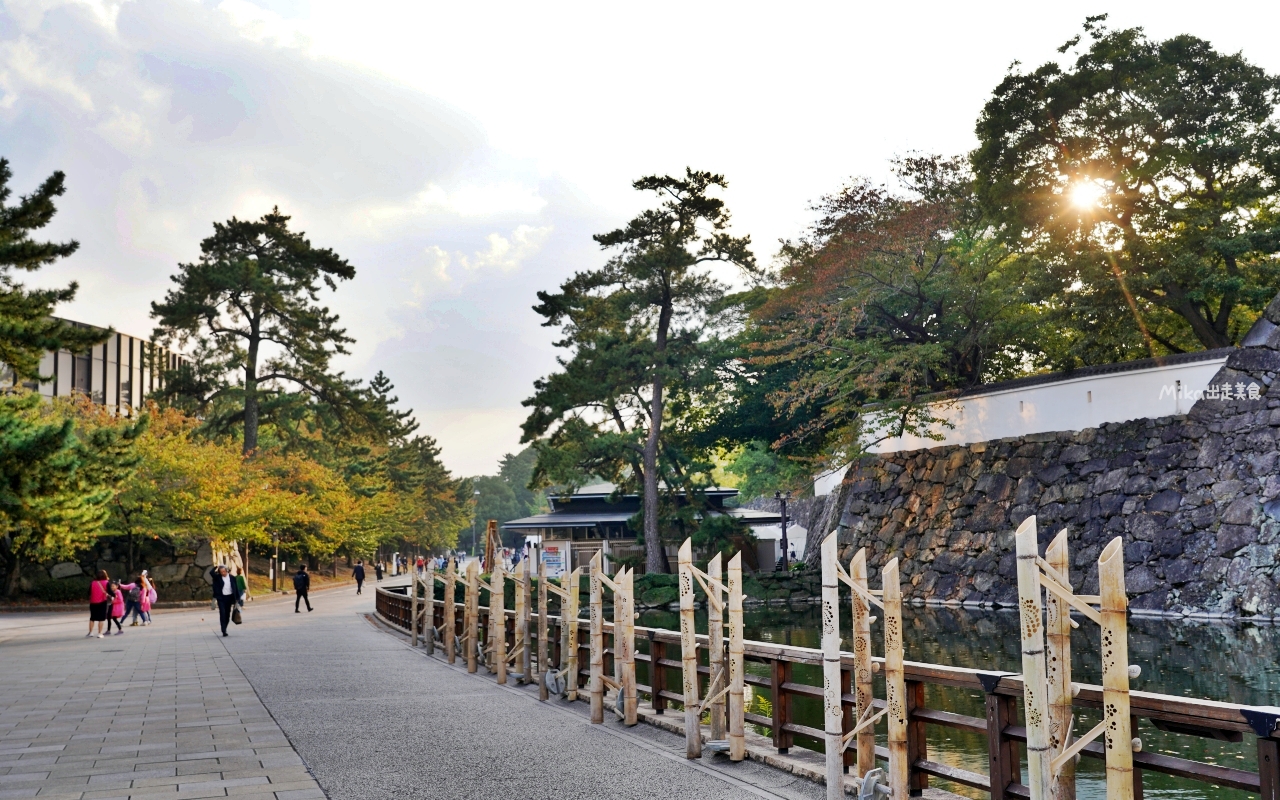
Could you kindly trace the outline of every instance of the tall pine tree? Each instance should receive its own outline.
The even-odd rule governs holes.
[[[319,402],[340,413],[357,406],[358,385],[331,370],[332,357],[346,352],[350,339],[339,325],[338,316],[319,303],[320,284],[336,290],[337,281],[353,279],[356,269],[332,250],[313,247],[303,233],[289,230],[289,218],[276,209],[255,221],[236,219],[214,224],[214,234],[202,241],[200,260],[181,265],[163,302],[151,305],[163,336],[182,342],[195,342],[207,369],[193,384],[206,393],[198,398],[201,412],[217,428],[243,427],[243,452],[251,454],[257,447],[264,414],[302,400]]]

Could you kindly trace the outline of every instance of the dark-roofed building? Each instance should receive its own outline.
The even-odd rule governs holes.
[[[629,522],[641,509],[641,497],[635,494],[615,496],[616,487],[608,482],[583,487],[572,495],[549,497],[551,512],[506,522],[502,528],[523,534],[530,540],[541,542],[549,576],[556,577],[579,566],[585,569],[598,551],[604,555],[606,572],[612,573],[609,559],[643,557],[643,548]],[[779,525],[780,517],[778,513],[726,506],[726,501],[737,497],[738,491],[732,488],[713,487],[704,492],[715,513],[723,513],[741,520],[750,526]],[[674,564],[677,548],[668,546],[668,557]]]

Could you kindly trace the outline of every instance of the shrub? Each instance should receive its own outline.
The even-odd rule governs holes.
[[[47,602],[59,602],[88,601],[91,580],[86,577],[72,577],[60,579],[52,579],[39,582],[33,587],[32,592],[36,597]]]

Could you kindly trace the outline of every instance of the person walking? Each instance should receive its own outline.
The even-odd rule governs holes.
[[[312,611],[309,601],[308,595],[310,584],[310,577],[307,571],[307,567],[305,563],[300,565],[298,571],[294,574],[293,579],[296,594],[295,603],[295,613],[300,613],[299,604],[305,602],[308,612]]]
[[[103,638],[104,634],[103,630],[107,620],[110,607],[109,597],[107,593],[109,578],[105,570],[99,570],[94,581],[91,581],[89,603],[90,608],[89,629],[86,638],[95,637],[94,626],[97,622],[97,629],[96,638]]]
[[[382,581],[384,570],[382,562],[379,561],[375,563],[375,574],[377,583]]]
[[[142,570],[140,577],[144,590],[141,597],[139,606],[143,621],[143,626],[149,626],[151,623],[151,616],[150,611],[158,596],[153,583],[149,577],[148,571]]]
[[[356,565],[353,569],[353,576],[357,584],[357,593],[358,595],[362,593],[362,588],[365,577],[365,571],[362,560],[358,560]]]
[[[109,635],[111,623],[114,623],[117,629],[116,635],[123,635],[122,620],[125,614],[125,593],[131,584],[122,586],[119,582],[112,580],[108,587],[108,592],[111,598],[111,610],[107,627]]]
[[[142,576],[138,574],[133,583],[132,588],[128,589],[127,594],[125,598],[124,617],[127,618],[132,614],[131,628],[139,625],[139,617],[141,609],[141,603],[142,597],[145,592]]]
[[[214,578],[213,587],[214,599],[218,606],[220,627],[223,637],[228,636],[228,625],[230,621],[233,607],[236,603],[237,593],[235,582],[233,577],[225,566],[220,566]]]
[[[248,586],[246,578],[237,567],[234,572],[234,579],[237,595],[237,604],[242,608],[244,607],[248,592]]]

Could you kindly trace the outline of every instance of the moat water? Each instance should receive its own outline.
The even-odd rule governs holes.
[[[1280,705],[1280,626],[1132,617],[1129,629],[1129,662],[1142,666],[1142,676],[1131,684],[1138,690],[1250,705]],[[994,671],[1021,672],[1017,618],[1012,612],[909,607],[904,610],[907,660]],[[1248,733],[1239,744],[1160,732],[1143,720],[1135,734],[1142,738],[1143,749],[1237,769],[1256,770],[1256,739]],[[820,646],[819,607],[805,606],[794,609],[758,607],[745,611],[745,638],[815,648]],[[928,725],[929,759],[984,774],[988,771],[986,735]],[[1257,797],[1249,793],[1144,771],[1144,791],[1147,798],[1208,798],[1230,800]],[[1085,623],[1073,633],[1073,678],[1082,683],[1101,683],[1096,626]],[[982,693],[928,685],[926,700],[927,707],[978,717],[986,716]],[[1086,757],[1077,766],[1077,795],[1080,800],[1105,800],[1104,761]],[[797,722],[818,728],[822,726],[821,701],[798,697],[792,699]],[[678,630],[677,614],[666,611],[648,611],[642,614],[638,624]],[[770,693],[750,688],[749,710],[764,715],[770,714]],[[1074,723],[1077,736],[1088,731],[1098,722],[1098,713],[1083,709]],[[796,667],[794,680],[820,685],[820,669]],[[985,793],[930,778],[931,784],[971,797],[986,797]],[[765,665],[748,663],[748,670],[767,678]],[[797,738],[797,745],[821,750],[821,743]],[[851,649],[847,618],[844,649]],[[699,615],[699,630],[705,630],[705,615]],[[883,698],[882,678],[875,694]],[[882,653],[882,644],[876,641],[875,652]],[[884,743],[883,723],[878,738]],[[873,625],[873,639],[881,634]]]

